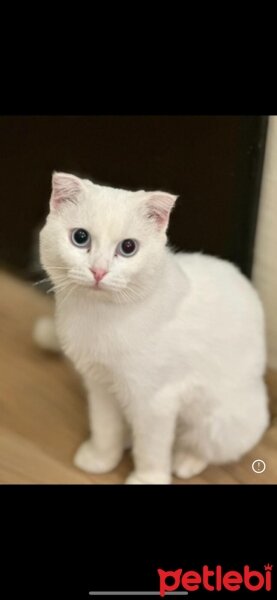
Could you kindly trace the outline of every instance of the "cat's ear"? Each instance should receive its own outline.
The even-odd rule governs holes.
[[[83,189],[81,179],[73,175],[65,173],[60,173],[54,172],[52,176],[52,191],[50,201],[50,207],[53,211],[57,209],[65,202],[71,202],[76,203],[78,195]]]
[[[146,214],[147,218],[151,219],[156,225],[158,229],[163,230],[167,228],[171,211],[173,208],[178,197],[178,196],[163,192],[151,192],[147,194],[146,203]]]

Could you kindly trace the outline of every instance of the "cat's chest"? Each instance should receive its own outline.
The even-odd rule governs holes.
[[[138,325],[135,319],[129,318],[118,311],[102,310],[97,307],[82,310],[78,307],[72,306],[61,314],[57,313],[57,328],[59,337],[64,351],[75,364],[80,368],[95,362],[110,366],[119,366],[123,359],[132,353],[132,347],[134,336],[138,335]]]

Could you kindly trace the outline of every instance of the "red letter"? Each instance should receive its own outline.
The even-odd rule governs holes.
[[[267,570],[265,574],[266,586],[265,586],[267,591],[271,591],[271,571],[269,570]]]
[[[186,591],[195,591],[199,589],[199,585],[201,582],[201,578],[200,574],[195,571],[188,571],[183,575],[182,580],[182,585]]]
[[[244,568],[244,583],[247,589],[251,591],[257,591],[261,589],[263,587],[264,583],[264,578],[262,574],[258,571],[250,571],[250,569],[248,565],[247,564]],[[255,577],[259,580],[257,584],[252,584],[250,583],[250,579],[251,577]]]
[[[236,571],[229,571],[224,575],[223,580],[223,586],[229,591],[235,591],[239,590],[241,585],[243,581],[241,574]]]
[[[215,579],[216,591],[221,591],[222,587],[222,568],[219,564],[217,567],[216,565],[215,575]]]
[[[158,573],[160,578],[160,595],[163,597],[167,591],[174,591],[179,587],[180,583],[180,579],[182,571],[182,569],[179,569],[175,571],[163,571],[162,569],[158,569]],[[171,585],[166,583],[166,581],[165,581],[167,577],[171,577],[174,578],[174,582]]]
[[[208,565],[207,567],[206,564],[203,568],[203,587],[209,591],[214,591],[215,587],[211,585],[208,583],[208,579],[210,575],[214,576],[214,571],[209,571]]]

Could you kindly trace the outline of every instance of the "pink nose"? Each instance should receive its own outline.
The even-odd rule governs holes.
[[[103,279],[103,278],[107,273],[107,271],[103,269],[99,269],[95,268],[97,269],[91,269],[91,273],[92,272],[97,283]]]

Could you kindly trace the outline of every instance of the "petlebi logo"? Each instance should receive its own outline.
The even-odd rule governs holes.
[[[174,571],[166,571],[162,569],[157,570],[159,578],[159,590],[153,591],[89,591],[89,596],[103,596],[118,597],[145,596],[143,597],[154,596],[184,596],[192,592],[200,590],[205,590],[209,592],[218,592],[225,591],[235,592],[241,590],[245,590],[253,592],[262,591],[270,592],[272,589],[272,571],[273,565],[268,563],[261,570],[255,569],[253,565],[246,565],[239,570],[224,570],[222,566],[218,565],[212,569],[208,565],[204,565],[200,570],[188,570],[178,569]]]
[[[240,571],[236,570],[224,571],[221,565],[217,565],[214,569],[210,569],[208,565],[204,565],[200,571],[192,570],[182,570],[181,568],[174,571],[165,571],[158,568],[160,596],[170,595],[173,592],[192,592],[203,589],[212,592],[218,592],[226,590],[234,592],[243,589],[254,592],[262,590],[270,592],[272,588],[272,571],[273,565],[267,563],[261,571],[253,568],[246,564]]]

